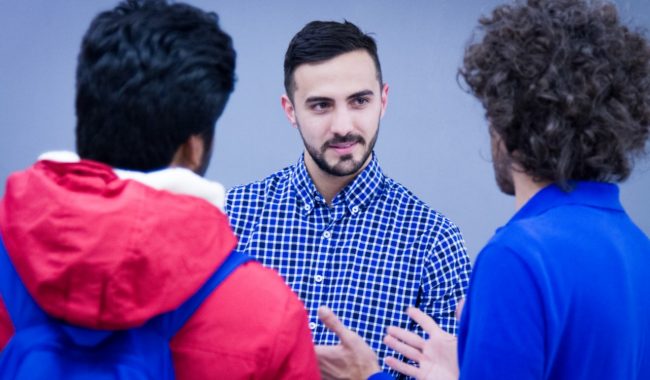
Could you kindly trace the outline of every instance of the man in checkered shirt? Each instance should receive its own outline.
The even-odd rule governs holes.
[[[238,249],[251,255],[265,265],[277,270],[305,304],[323,374],[328,375],[330,370],[346,370],[337,365],[337,350],[319,345],[336,345],[339,339],[318,320],[317,310],[320,305],[328,305],[347,327],[356,332],[376,351],[381,363],[389,350],[382,342],[386,327],[392,325],[421,333],[404,312],[408,306],[416,306],[431,316],[448,332],[456,333],[455,309],[467,289],[470,265],[459,229],[445,217],[430,208],[404,187],[383,174],[373,150],[378,134],[379,124],[387,105],[388,85],[383,83],[375,41],[352,23],[314,21],[306,25],[290,42],[284,62],[286,92],[281,102],[288,119],[301,135],[305,148],[296,164],[279,171],[261,181],[230,189],[227,199],[227,211],[239,242]]]

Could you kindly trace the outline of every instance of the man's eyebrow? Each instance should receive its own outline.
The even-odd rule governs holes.
[[[311,96],[313,97],[308,97],[305,101],[305,103],[330,102],[334,100],[333,99],[329,97],[319,96]],[[347,97],[347,100],[349,100],[365,96],[371,96],[375,93],[371,90],[363,90],[352,94]]]
[[[314,97],[308,97],[305,101],[305,103],[326,102],[331,102],[332,100],[331,98],[320,96],[312,96]]]
[[[354,93],[347,97],[347,100],[349,100],[365,96],[374,95],[374,92],[371,90],[364,90]]]

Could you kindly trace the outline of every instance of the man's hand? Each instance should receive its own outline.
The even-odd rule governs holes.
[[[322,378],[326,380],[331,379],[338,379],[365,380],[374,373],[380,372],[377,356],[370,347],[359,335],[345,327],[332,310],[322,305],[318,310],[318,314],[319,318],[329,330],[335,333],[341,342],[335,346],[317,345],[315,348],[321,372]]]
[[[384,340],[385,344],[406,357],[418,363],[418,367],[402,362],[392,356],[385,359],[386,364],[395,370],[419,380],[445,380],[458,379],[459,373],[457,358],[457,342],[456,337],[442,330],[435,321],[417,308],[411,307],[407,310],[407,314],[429,334],[429,340],[425,340],[415,333],[393,326],[389,327]]]
[[[455,311],[455,315],[457,320],[460,321],[462,314],[463,309],[465,304],[465,298],[463,298],[459,300]]]

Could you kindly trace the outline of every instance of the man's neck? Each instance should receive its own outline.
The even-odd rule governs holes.
[[[347,176],[337,176],[324,172],[311,158],[306,151],[304,154],[304,159],[307,170],[316,188],[323,197],[328,205],[330,205],[335,196],[346,186],[356,178],[367,166],[370,161],[370,156],[367,162],[356,172]]]
[[[517,211],[524,205],[538,192],[545,187],[550,184],[550,181],[535,181],[530,175],[518,170],[513,170],[512,174],[515,190],[515,207]]]

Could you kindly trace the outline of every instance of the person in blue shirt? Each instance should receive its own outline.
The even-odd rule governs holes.
[[[386,110],[389,86],[383,82],[375,41],[352,23],[314,21],[306,25],[290,42],[285,57],[285,93],[281,104],[292,126],[296,128],[304,143],[304,150],[296,163],[260,181],[231,189],[228,193],[226,207],[232,226],[239,239],[238,249],[252,256],[267,266],[277,270],[305,304],[324,378],[343,368],[337,364],[342,358],[337,348],[338,338],[319,321],[317,310],[320,305],[327,305],[350,327],[359,333],[383,359],[389,349],[381,342],[387,326],[394,325],[423,334],[402,312],[408,305],[416,305],[433,318],[449,333],[456,333],[457,323],[454,313],[457,304],[464,296],[469,280],[470,264],[459,229],[447,218],[433,210],[404,187],[383,173],[373,149],[378,136],[380,120]]]
[[[399,327],[390,327],[384,342],[419,365],[415,366],[392,357],[385,360],[390,367],[418,379],[572,379],[650,379],[650,240],[631,220],[620,203],[618,183],[629,177],[635,159],[643,155],[650,131],[650,46],[646,37],[622,24],[613,4],[580,0],[531,0],[497,7],[490,15],[480,19],[479,39],[468,45],[460,73],[470,90],[484,105],[491,135],[494,172],[499,190],[515,197],[516,213],[507,224],[499,229],[477,257],[461,320],[458,340],[440,329],[432,319],[412,307],[407,313],[430,334],[428,341]],[[371,352],[329,313],[329,323],[344,339],[350,352],[372,363]],[[390,378],[379,374],[374,378]]]

